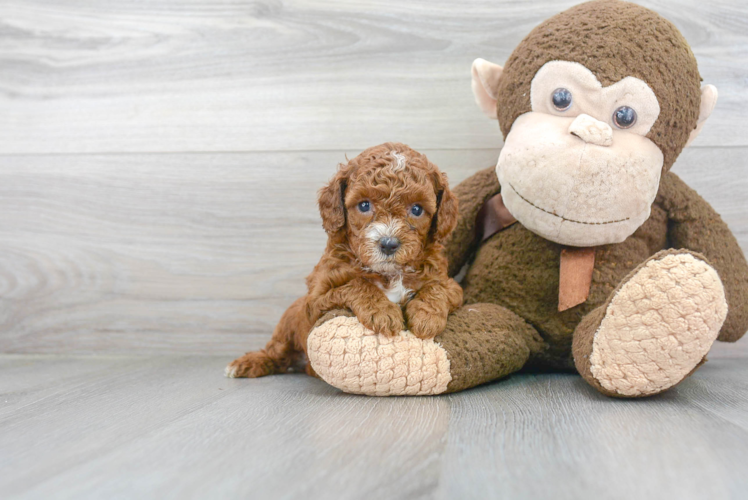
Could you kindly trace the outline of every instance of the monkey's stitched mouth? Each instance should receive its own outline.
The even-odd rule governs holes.
[[[511,184],[512,183],[507,183],[508,185],[517,196],[531,206],[543,212],[563,220],[569,222],[586,225],[602,225],[618,223],[627,221],[631,219],[631,217],[624,218],[624,219],[608,221],[598,222],[593,222],[581,221],[567,218],[556,214],[540,207],[539,207],[521,195]]]

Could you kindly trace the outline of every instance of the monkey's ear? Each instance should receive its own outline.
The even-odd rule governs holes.
[[[713,85],[709,84],[703,86],[701,90],[701,101],[699,111],[699,115],[696,128],[691,131],[690,135],[685,147],[689,146],[694,141],[701,131],[706,121],[711,114],[716,104],[718,97],[717,88]]]
[[[351,169],[346,166],[341,165],[337,173],[329,183],[318,192],[318,203],[323,227],[326,232],[331,235],[340,230],[345,224],[345,210],[344,201],[345,191],[349,174]]]
[[[472,65],[472,90],[477,103],[486,116],[492,119],[497,119],[497,99],[496,92],[499,80],[503,71],[503,67],[480,58],[477,58]]]

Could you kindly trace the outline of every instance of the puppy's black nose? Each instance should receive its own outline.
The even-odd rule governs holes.
[[[379,240],[380,250],[386,255],[393,255],[397,251],[400,246],[400,242],[397,238],[391,237],[384,237]]]

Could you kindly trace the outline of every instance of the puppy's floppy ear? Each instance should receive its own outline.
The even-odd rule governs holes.
[[[444,173],[438,172],[435,175],[435,187],[437,194],[437,210],[432,223],[432,227],[436,242],[442,242],[446,240],[457,224],[458,214],[458,201],[449,188],[447,178]]]
[[[318,203],[324,229],[330,235],[335,233],[344,227],[346,220],[346,216],[344,202],[345,191],[350,174],[353,169],[350,164],[346,165],[341,164],[336,175],[332,178],[328,184],[319,191],[318,196]]]

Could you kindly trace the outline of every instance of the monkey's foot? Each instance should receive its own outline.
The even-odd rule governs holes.
[[[605,304],[586,316],[575,331],[573,351],[577,369],[589,383],[605,394],[620,397],[639,397],[657,394],[677,384],[689,375],[703,362],[725,319],[727,311],[724,289],[717,273],[702,257],[684,250],[660,252],[631,273],[618,287]]]
[[[421,395],[434,395],[458,391],[504,377],[522,368],[533,355],[543,349],[545,345],[537,332],[517,315],[500,306],[492,304],[472,304],[459,309],[449,316],[445,330],[433,339],[421,339],[406,330],[395,337],[378,335],[367,329],[349,312],[335,310],[321,318],[308,336],[307,353],[311,366],[324,381],[346,392],[380,396]]]
[[[367,329],[354,317],[336,316],[312,330],[307,341],[309,361],[319,376],[328,383],[348,393],[382,396],[395,395],[433,395],[445,392],[451,379],[450,364],[445,350],[432,340],[420,340],[407,330],[394,337],[379,335]]]

